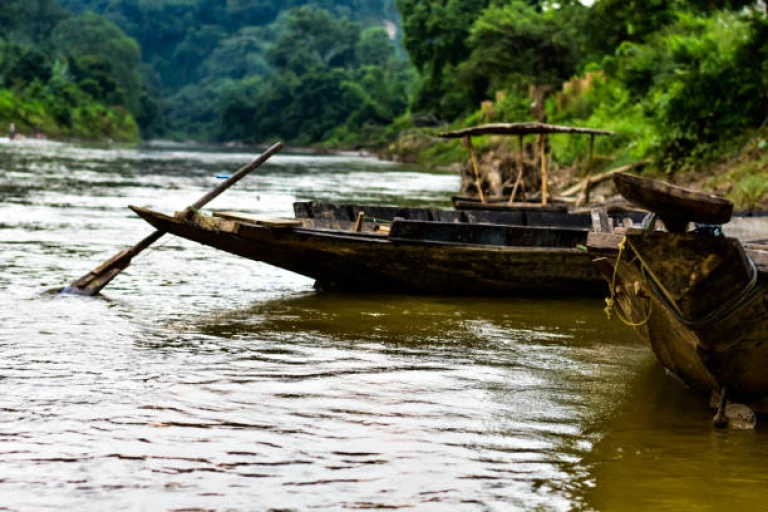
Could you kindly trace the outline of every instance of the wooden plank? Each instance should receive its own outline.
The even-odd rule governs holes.
[[[391,226],[390,239],[405,240],[419,243],[424,242],[430,242],[524,248],[537,247],[555,249],[572,249],[586,242],[587,234],[587,229],[571,228],[531,227],[491,224],[467,224],[411,221],[403,220],[395,220]]]
[[[570,196],[584,191],[587,186],[595,185],[610,178],[615,174],[626,172],[631,170],[636,167],[642,167],[649,163],[645,161],[630,164],[597,174],[588,176],[582,181],[572,186],[561,193],[562,197]]]
[[[614,183],[618,192],[633,204],[654,212],[658,213],[668,230],[675,232],[683,232],[689,222],[716,224],[723,224],[728,222],[731,218],[733,210],[733,203],[725,198],[693,191],[656,180],[647,179],[622,173],[613,174]]]
[[[590,251],[595,251],[599,252],[603,251],[607,251],[615,253],[618,249],[618,245],[622,239],[622,235],[615,233],[606,233],[590,232],[588,235],[586,244]]]
[[[212,212],[214,217],[222,218],[242,222],[278,228],[283,227],[289,227],[302,226],[303,224],[301,220],[294,219],[271,217],[255,216],[239,212],[223,211],[216,212]]]
[[[593,231],[601,233],[613,233],[613,221],[608,215],[607,210],[603,207],[599,208],[595,208],[591,210],[591,214]]]
[[[694,320],[702,318],[730,300],[746,287],[753,275],[741,244],[737,239],[721,237],[703,236],[692,233],[672,233],[657,231],[646,231],[639,234],[632,233],[627,235],[629,245],[659,289],[685,319]]]

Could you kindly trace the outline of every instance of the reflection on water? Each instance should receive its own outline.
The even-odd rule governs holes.
[[[129,202],[170,212],[183,208],[217,184],[216,174],[232,172],[254,155],[185,150],[106,150],[37,143],[0,145],[0,377],[5,395],[0,412],[0,509],[219,510],[413,508],[419,510],[595,510],[702,509],[759,503],[768,482],[761,471],[767,445],[761,432],[712,431],[704,402],[663,371],[627,328],[604,320],[600,301],[455,298],[316,293],[308,279],[171,237],[140,257],[97,298],[66,297],[50,293],[152,231],[125,208]],[[361,158],[281,155],[216,200],[215,208],[290,215],[292,201],[314,198],[442,205],[459,184],[457,176],[424,174]]]
[[[585,459],[594,477],[594,486],[586,493],[587,501],[596,510],[724,510],[761,508],[760,501],[765,494],[766,478],[762,466],[768,452],[764,431],[723,431],[705,427],[711,422],[706,398],[689,391],[656,364],[650,363],[639,368],[636,377],[612,419],[601,425],[605,432],[601,441]]]

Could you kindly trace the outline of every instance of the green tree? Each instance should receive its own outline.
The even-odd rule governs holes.
[[[648,36],[674,20],[675,16],[673,10],[674,0],[600,0],[593,5],[589,34],[589,43],[592,52],[602,55],[611,55],[623,41],[642,42]]]
[[[239,81],[230,81],[223,88],[220,96],[221,106],[221,113],[216,137],[220,140],[254,140],[253,128],[252,124],[256,114],[256,106],[259,102],[259,97],[266,83],[259,77],[250,77]]]
[[[417,110],[452,117],[460,113],[455,108],[447,113],[440,99],[449,92],[453,86],[455,67],[466,60],[470,52],[467,42],[470,29],[475,21],[490,4],[490,0],[395,0],[403,18],[404,38],[404,45],[412,62],[420,72],[422,81],[415,99],[414,106]]]
[[[271,74],[271,67],[265,57],[269,44],[268,35],[263,27],[250,27],[241,29],[231,37],[225,38],[218,44],[212,52],[201,52],[210,55],[203,61],[199,75],[205,80],[215,80],[224,78],[231,79],[242,79],[253,75],[264,76]]]
[[[731,139],[748,127],[758,125],[768,110],[768,75],[764,67],[766,60],[768,28],[763,16],[746,19],[736,14],[720,14],[714,17],[702,17],[680,12],[676,22],[648,37],[645,43],[623,43],[608,69],[617,78],[627,85],[637,101],[642,103],[648,116],[656,126],[660,138],[657,143],[660,160],[670,169],[692,159],[700,161],[713,156],[723,142]]]
[[[234,83],[260,76],[265,84],[278,72],[293,73],[297,76],[283,77],[288,84],[316,68],[339,67],[351,73],[357,67],[372,60],[385,68],[393,45],[378,28],[365,37],[369,45],[361,44],[361,21],[367,26],[380,25],[382,19],[398,24],[399,17],[392,0],[286,0],[282,2],[271,0],[60,0],[64,6],[80,14],[90,11],[99,12],[138,42],[144,55],[138,71],[152,95],[164,95],[163,105],[154,104],[153,111],[168,115],[168,122],[157,125],[157,130],[168,129],[182,137],[186,121],[195,133],[201,133],[201,119],[215,119],[207,131],[217,130],[215,124],[227,119],[242,124],[243,115],[235,115],[235,104],[249,112],[245,107],[255,101],[255,95],[226,95],[218,102],[211,99],[215,92],[238,90]],[[145,91],[127,100],[143,109]],[[199,111],[200,104],[217,110],[203,116]],[[201,100],[194,108],[185,104],[193,98]],[[253,129],[242,129],[237,133],[252,134]]]
[[[32,43],[39,43],[47,37],[53,27],[67,16],[66,12],[61,9],[57,0],[4,0],[0,9],[0,37],[14,39],[21,42]]]
[[[106,101],[125,106],[134,117],[148,119],[147,113],[142,111],[143,106],[148,105],[138,66],[141,59],[140,48],[135,40],[127,36],[115,25],[102,16],[90,12],[72,17],[58,24],[51,34],[51,42],[56,51],[57,56],[71,58],[74,67],[79,64],[85,80],[90,80],[88,87],[93,93],[98,93],[97,86],[101,89],[103,97]],[[112,78],[107,75],[112,75],[117,86],[116,90],[111,86]]]
[[[86,56],[101,56],[108,62],[117,82],[125,95],[125,105],[134,115],[140,111],[139,98],[142,87],[141,78],[137,71],[137,67],[141,58],[140,49],[136,41],[128,37],[115,25],[102,16],[91,13],[87,13],[69,19],[56,26],[51,36],[51,41],[60,56],[71,56],[76,59]]]
[[[167,81],[165,85],[175,88],[177,86],[200,80],[204,75],[200,70],[201,57],[210,53],[213,48],[217,49],[221,41],[226,39],[228,33],[220,27],[215,25],[204,25],[198,28],[190,30],[181,43],[176,46],[171,57],[174,63],[175,72],[172,78]],[[240,54],[219,55],[215,56],[215,62],[226,63],[232,59],[236,59]]]
[[[380,27],[371,27],[362,32],[355,49],[357,63],[381,66],[386,66],[395,56],[395,47],[392,43],[386,30]]]
[[[18,84],[25,85],[37,80],[46,82],[50,79],[52,72],[52,64],[48,56],[38,48],[11,42],[0,45],[0,86],[10,87]]]
[[[95,99],[107,104],[116,105],[124,105],[123,91],[113,73],[111,64],[107,56],[89,54],[70,60],[70,70],[75,80],[83,91],[89,94]]]
[[[473,26],[468,42],[473,51],[466,62],[461,65],[461,78],[476,94],[472,99],[474,106],[494,91],[511,88],[526,89],[531,84],[558,84],[574,75],[582,57],[578,52],[582,45],[566,28],[575,16],[574,11],[587,9],[582,6],[570,6],[563,13],[557,9],[540,10],[526,2],[518,0],[499,6],[493,6],[484,11]]]
[[[334,67],[349,68],[355,65],[355,50],[361,29],[360,25],[346,18],[334,19],[328,11],[312,6],[297,9],[292,11],[284,29],[267,55],[272,64],[279,69],[302,75],[317,67]]]

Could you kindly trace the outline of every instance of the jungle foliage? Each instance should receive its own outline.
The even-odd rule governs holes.
[[[415,119],[431,119],[439,123],[465,124],[484,120],[517,121],[533,118],[614,130],[620,136],[602,140],[599,151],[613,154],[623,161],[653,160],[664,170],[699,165],[733,149],[759,127],[768,114],[768,22],[762,3],[748,0],[597,0],[588,6],[578,1],[518,0],[397,0],[406,34],[404,44],[420,74],[420,82],[412,103]],[[532,85],[548,94],[545,110],[530,112]],[[564,150],[573,158],[585,149],[577,144]]]
[[[142,82],[137,70],[141,58],[139,46],[105,18],[92,14],[73,16],[52,0],[6,0],[0,12],[0,120],[5,126],[15,122],[20,133],[32,133],[36,128],[48,136],[136,141],[139,135],[136,120],[149,119],[148,110],[152,108],[152,102],[142,89]]]
[[[400,21],[392,0],[289,0],[280,2],[261,0],[61,0],[62,5],[76,12],[97,11],[137,41],[144,55],[140,71],[147,88],[160,104],[160,114],[144,135],[226,141],[259,142],[276,137],[295,143],[315,143],[332,138],[338,142],[366,142],[359,132],[375,134],[407,109],[407,86],[415,81],[403,50],[390,38],[384,24],[394,29]]]
[[[596,0],[589,5],[575,0],[143,0],[6,0],[0,17],[0,119],[20,116],[58,126],[61,133],[81,128],[85,119],[109,115],[134,120],[144,137],[260,142],[278,138],[289,143],[379,147],[404,130],[489,121],[524,121],[532,118],[616,130],[618,137],[600,140],[598,150],[626,162],[651,159],[664,169],[698,165],[740,146],[768,116],[768,22],[762,2],[747,0]],[[572,159],[585,150],[578,141],[559,153]],[[532,112],[532,87],[546,97]],[[33,101],[36,115],[16,111]]]

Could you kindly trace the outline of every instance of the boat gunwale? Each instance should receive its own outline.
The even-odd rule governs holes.
[[[193,217],[197,216],[212,220],[216,223],[229,222],[246,227],[250,230],[277,233],[285,233],[290,232],[301,235],[328,239],[353,241],[370,243],[399,245],[404,244],[442,246],[460,248],[476,251],[485,251],[540,254],[556,253],[567,254],[581,254],[588,256],[586,252],[576,247],[504,245],[454,242],[403,237],[395,237],[374,232],[364,232],[344,231],[332,229],[294,226],[278,227],[232,220],[225,220],[221,218],[195,213]],[[145,216],[140,213],[179,225],[187,225],[204,231],[215,232],[219,230],[201,223],[182,219],[146,208],[135,206],[129,207],[146,220]],[[503,227],[515,229],[525,232],[545,232],[555,230],[588,234],[590,230],[585,228],[565,227],[550,228],[539,226],[527,226],[503,225]],[[401,222],[416,224],[435,224],[452,226],[458,223],[427,221],[397,220]],[[238,232],[223,232],[229,235],[248,242],[249,238]],[[478,223],[470,225],[497,226],[501,225],[490,223]]]

